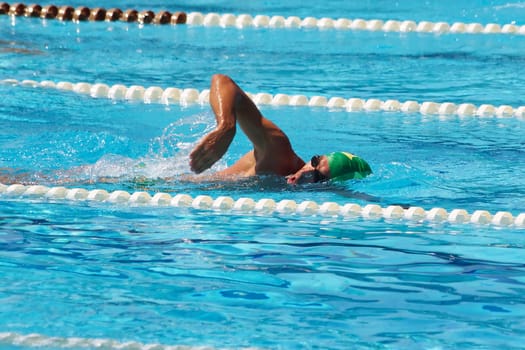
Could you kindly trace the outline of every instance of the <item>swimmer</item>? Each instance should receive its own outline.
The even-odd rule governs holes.
[[[330,181],[342,181],[350,179],[361,179],[372,173],[371,168],[365,160],[347,152],[334,152],[323,155],[314,155],[309,162],[303,161],[294,151],[287,135],[275,124],[263,116],[254,103],[238,85],[226,75],[213,75],[210,90],[210,104],[216,118],[216,128],[202,138],[190,154],[190,169],[198,175],[214,165],[226,153],[236,133],[237,123],[253,144],[253,149],[243,156],[231,166],[210,176],[205,177],[188,175],[161,179],[166,181],[181,180],[185,182],[227,181],[258,175],[277,175],[286,178],[288,184],[294,185],[299,184]],[[19,171],[0,169],[0,183],[38,183],[42,181],[58,184],[75,183],[113,183],[121,181],[123,177],[101,176],[92,177],[90,173],[94,166],[80,166],[64,171],[56,171],[51,174],[25,174]],[[138,177],[130,181],[139,183],[150,182],[148,178]]]
[[[303,161],[294,151],[287,135],[275,124],[263,116],[254,103],[238,85],[228,76],[217,74],[212,77],[210,92],[210,104],[215,115],[217,124],[216,128],[204,137],[190,154],[190,166],[193,171],[198,174],[208,169],[225,154],[236,133],[236,123],[242,130],[253,144],[253,149],[239,159],[236,163],[224,170],[218,172],[212,177],[222,179],[268,174],[272,174],[286,177],[288,184],[322,182],[330,180],[334,181],[363,178],[372,173],[371,168],[365,160],[347,152],[335,152],[323,155],[314,155],[309,162]]]

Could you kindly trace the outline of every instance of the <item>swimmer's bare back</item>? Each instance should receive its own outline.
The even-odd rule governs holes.
[[[284,176],[294,173],[306,163],[295,153],[288,138],[283,131],[272,122],[263,116],[253,102],[235,82],[227,76],[218,74],[212,77],[210,92],[210,104],[215,115],[217,127],[203,138],[190,155],[190,168],[196,173],[200,173],[209,168],[225,154],[235,135],[237,123],[253,144],[253,150],[244,155],[234,164],[230,167],[217,173],[216,176],[229,177],[233,175],[240,176],[251,176],[259,174],[273,174]]]

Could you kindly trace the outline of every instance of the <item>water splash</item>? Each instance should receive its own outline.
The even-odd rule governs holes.
[[[200,139],[215,127],[215,121],[210,113],[202,113],[177,120],[164,128],[161,135],[151,140],[148,149],[148,153],[144,156],[136,159],[114,154],[105,154],[95,164],[78,167],[61,174],[61,180],[69,179],[75,181],[104,182],[113,182],[140,178],[153,179],[176,179],[180,176],[191,173],[189,165],[189,155]],[[226,168],[225,160],[221,160],[208,171],[212,172]]]
[[[152,140],[149,147],[149,157],[161,157],[168,158],[185,151],[189,154],[198,141],[215,127],[215,122],[209,113],[202,113],[177,120],[165,127],[161,135]]]

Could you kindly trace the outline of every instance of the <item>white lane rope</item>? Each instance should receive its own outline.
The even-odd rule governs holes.
[[[190,208],[201,210],[211,210],[223,212],[252,213],[263,215],[281,214],[286,215],[345,217],[361,217],[365,219],[376,219],[401,220],[437,223],[448,222],[456,224],[464,224],[468,223],[509,227],[525,227],[525,213],[521,213],[516,216],[509,212],[499,211],[493,214],[487,210],[477,210],[471,213],[463,209],[454,209],[449,212],[443,208],[434,208],[427,210],[416,206],[405,209],[400,206],[394,206],[382,207],[376,204],[368,204],[363,207],[354,203],[339,204],[334,202],[317,203],[313,201],[305,201],[298,203],[293,200],[285,199],[277,202],[269,198],[255,200],[251,198],[241,198],[237,199],[227,196],[220,196],[215,198],[205,195],[199,195],[194,198],[187,194],[179,194],[172,196],[167,193],[155,193],[152,197],[148,192],[142,191],[131,193],[121,190],[111,192],[101,189],[88,190],[81,188],[51,187],[39,185],[30,185],[14,184],[10,185],[0,184],[0,198],[8,199],[23,198],[49,200],[84,201],[102,202],[122,205]]]
[[[146,344],[134,341],[122,342],[111,339],[85,338],[69,337],[70,338],[56,337],[52,337],[40,334],[33,333],[29,334],[23,334],[12,332],[0,332],[0,344],[6,344],[19,347],[52,348],[73,349],[86,348],[90,349],[121,350],[218,350],[218,348],[207,346],[168,345],[158,344]],[[247,350],[257,350],[252,347],[243,349]]]
[[[488,24],[455,22],[451,24],[443,21],[438,22],[403,20],[383,20],[375,19],[367,20],[358,18],[354,19],[344,18],[335,19],[326,17],[322,18],[308,17],[302,18],[295,16],[274,16],[242,14],[238,15],[228,14],[191,12],[187,14],[186,24],[190,25],[211,27],[215,26],[244,28],[248,27],[265,28],[295,28],[347,30],[381,32],[389,32],[410,33],[408,32],[443,34],[449,33],[458,34],[500,34],[525,35],[525,25],[518,25],[514,23],[503,24],[489,23]]]
[[[326,107],[325,108],[345,110],[349,112],[365,111],[370,112],[384,111],[389,112],[418,113],[425,115],[447,115],[493,117],[513,117],[525,119],[525,106],[513,107],[509,105],[499,105],[485,104],[477,105],[470,103],[457,104],[449,102],[434,102],[430,101],[420,102],[411,100],[407,101],[351,98],[296,95],[260,93],[247,93],[257,105]],[[163,89],[157,86],[145,87],[138,85],[127,86],[120,84],[110,86],[102,83],[91,84],[86,82],[71,83],[62,81],[57,83],[48,80],[44,81],[5,79],[0,80],[0,84],[15,85],[38,88],[51,88],[90,96],[94,98],[106,98],[116,100],[140,101],[146,103],[179,104],[186,106],[196,104],[204,105],[209,103],[209,90],[205,89],[201,91],[193,88],[182,89],[174,87]]]

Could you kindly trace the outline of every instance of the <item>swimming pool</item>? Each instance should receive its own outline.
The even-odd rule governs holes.
[[[491,222],[497,212],[511,213],[513,221],[525,210],[523,115],[525,85],[520,73],[525,35],[508,33],[407,32],[375,30],[199,25],[142,25],[119,22],[67,22],[0,15],[0,92],[4,100],[0,108],[0,156],[3,178],[42,185],[56,190],[51,196],[32,186],[2,188],[0,244],[0,341],[4,349],[45,348],[141,348],[185,345],[191,347],[285,349],[522,348],[524,303],[523,226],[505,220]],[[197,99],[165,103],[158,99],[92,94],[94,84],[149,87],[194,89],[204,97],[212,73],[228,73],[259,102],[262,111],[288,134],[301,157],[345,148],[367,159],[375,172],[370,178],[334,186],[286,186],[282,180],[266,177],[233,183],[187,183],[177,177],[188,172],[187,155],[214,120],[208,106]],[[194,12],[284,16],[420,21],[509,24],[523,17],[524,5],[502,1],[463,1],[413,4],[409,2],[288,2],[180,2],[179,9],[162,2],[104,2],[105,7],[184,11],[195,21]],[[228,154],[214,169],[227,167],[250,148],[247,139],[239,132]],[[478,224],[459,214],[454,221],[436,210],[434,220],[428,217],[432,208],[443,208],[448,216],[455,208],[478,214]],[[133,200],[116,196],[114,201],[84,198],[89,193],[105,196],[105,192],[136,194]],[[398,204],[424,208],[412,216],[383,210]],[[406,102],[418,101],[417,108],[407,112],[392,101]],[[308,103],[295,105],[283,96],[306,96]],[[155,204],[142,194],[167,193]],[[212,207],[225,196],[249,209],[236,209],[226,200]],[[67,5],[97,7],[93,1],[71,1]],[[338,104],[337,97],[355,102],[356,110]],[[180,206],[163,205],[162,198],[178,198]],[[93,192],[61,192],[61,186]],[[447,101],[464,109],[445,109]],[[338,209],[354,203],[343,216]],[[54,88],[39,83],[52,80]]]

